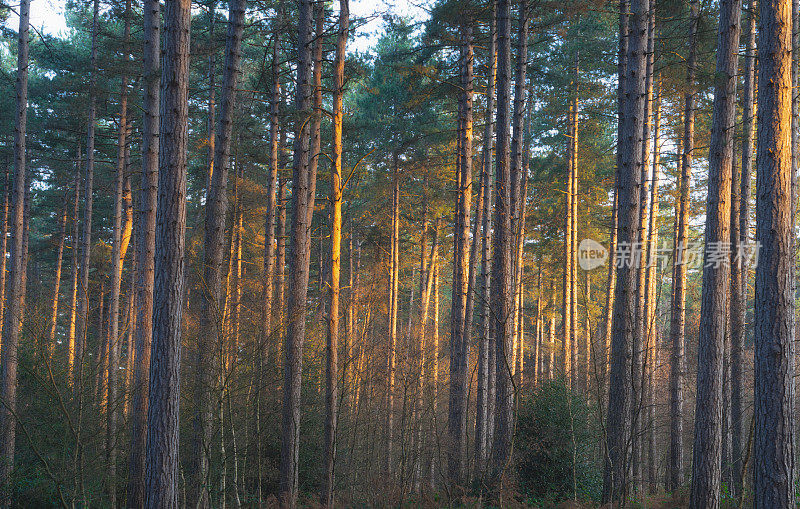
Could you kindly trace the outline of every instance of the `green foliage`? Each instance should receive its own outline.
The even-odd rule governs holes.
[[[522,401],[519,410],[515,441],[517,473],[521,490],[529,497],[542,501],[555,501],[567,498],[598,499],[602,480],[602,470],[596,454],[599,444],[599,436],[592,408],[586,404],[582,395],[569,390],[562,380],[545,383],[537,389],[532,398]]]

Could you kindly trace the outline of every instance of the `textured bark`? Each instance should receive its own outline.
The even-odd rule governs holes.
[[[675,250],[673,257],[673,290],[671,298],[670,339],[671,347],[670,368],[670,448],[667,489],[675,490],[684,483],[683,418],[683,390],[685,371],[686,284],[688,236],[688,223],[690,215],[690,196],[693,152],[694,148],[695,87],[697,59],[697,34],[700,4],[698,0],[690,0],[689,54],[687,60],[687,91],[684,96],[684,129],[682,141],[682,152],[679,166],[678,201],[676,205]]]
[[[698,344],[698,364],[691,494],[689,503],[693,507],[718,508],[720,497],[722,418],[722,376],[730,267],[727,261],[717,264],[709,255],[714,246],[730,246],[731,182],[733,159],[733,143],[736,103],[737,54],[740,28],[741,0],[723,0],[721,3],[711,138],[709,153],[709,177],[706,216],[705,247],[700,325]]]
[[[742,459],[744,443],[742,438],[744,417],[742,401],[743,381],[743,354],[746,331],[747,295],[748,271],[741,258],[735,255],[746,250],[749,243],[750,184],[752,175],[754,131],[754,95],[756,38],[755,25],[755,0],[750,0],[746,32],[746,47],[744,77],[744,87],[742,93],[742,112],[743,126],[740,169],[734,166],[734,178],[732,184],[732,212],[731,247],[733,261],[731,271],[731,444],[734,493],[741,493],[743,481],[742,476]],[[737,172],[738,176],[739,190],[735,188]]]
[[[513,302],[513,279],[512,264],[513,258],[511,220],[513,213],[511,194],[513,183],[511,179],[509,136],[510,66],[511,61],[510,40],[509,5],[508,0],[498,0],[496,12],[497,20],[497,45],[498,49],[496,143],[495,200],[493,223],[493,256],[491,274],[491,298],[492,338],[495,348],[496,404],[493,434],[492,463],[490,487],[499,503],[501,485],[504,472],[511,455],[512,443],[511,431],[513,423],[513,390],[509,365],[513,336],[512,306]]]
[[[451,312],[451,325],[448,421],[448,476],[451,486],[459,486],[463,482],[466,466],[467,426],[467,397],[469,342],[469,331],[465,329],[469,283],[469,220],[471,205],[472,183],[472,142],[473,48],[471,27],[462,27],[460,60],[461,72],[461,89],[463,93],[461,99],[460,118],[461,128],[460,150],[458,154],[460,172],[458,176],[459,188],[457,194],[456,213],[454,229],[453,292]]]
[[[610,386],[607,419],[607,455],[605,461],[603,491],[603,501],[623,500],[628,492],[631,427],[630,417],[633,405],[631,376],[633,348],[635,341],[638,268],[631,261],[619,260],[614,302],[614,315],[612,325],[612,340]],[[642,165],[642,139],[646,94],[646,81],[644,75],[646,71],[649,0],[632,0],[628,11],[630,31],[627,36],[627,45],[624,88],[619,106],[621,114],[620,138],[618,142],[619,166],[617,170],[616,189],[619,210],[618,221],[618,244],[630,249],[637,240],[639,224]]]
[[[756,222],[756,240],[760,245],[755,288],[755,318],[754,465],[754,508],[795,508],[794,409],[795,400],[794,373],[795,306],[793,273],[794,255],[792,248],[792,152],[790,142],[792,88],[791,83],[791,21],[789,0],[761,0],[760,5],[758,52],[758,104]]]
[[[617,194],[617,187],[621,177],[620,174],[622,166],[622,152],[618,149],[616,154],[614,188],[613,192],[612,227],[609,251],[610,253],[608,275],[607,279],[608,285],[606,303],[606,313],[605,346],[606,352],[604,382],[604,387],[608,394],[610,387],[613,322],[617,277],[617,261],[616,257],[618,246],[619,224],[619,198]],[[618,66],[617,101],[618,105],[617,140],[622,140],[624,135],[623,124],[624,110],[622,106],[625,99],[625,81],[627,73],[627,61],[629,26],[629,0],[619,0],[618,45]]]
[[[297,82],[295,104],[297,115],[295,126],[293,166],[291,232],[288,260],[288,283],[286,332],[284,344],[284,368],[279,497],[283,505],[292,507],[296,504],[298,487],[300,396],[302,373],[302,350],[305,334],[311,241],[310,234],[314,197],[315,176],[311,174],[310,161],[311,137],[312,96],[315,88],[312,82],[312,32],[313,12],[311,0],[301,0],[298,29],[298,51]]]
[[[190,39],[190,2],[186,0],[173,0],[164,5],[164,61],[160,91],[159,172],[155,247],[152,348],[149,390],[148,429],[146,451],[145,508],[178,509],[178,454],[180,367],[182,314],[184,297],[184,244],[186,224],[186,181],[188,138],[188,86]]]
[[[481,178],[481,186],[483,211],[481,229],[481,250],[480,289],[478,321],[478,349],[477,370],[478,386],[477,391],[474,459],[476,480],[482,480],[485,473],[489,441],[488,424],[490,403],[489,398],[489,375],[491,368],[489,360],[490,340],[489,292],[490,288],[489,276],[490,272],[491,222],[491,178],[494,126],[494,101],[496,70],[496,25],[494,13],[495,4],[493,0],[492,5],[491,31],[488,52],[486,103],[486,115],[483,139]]]
[[[336,449],[336,437],[338,406],[338,388],[339,378],[338,371],[339,309],[342,221],[342,147],[344,72],[349,24],[349,0],[340,0],[339,22],[334,70],[333,127],[333,161],[330,186],[331,226],[330,278],[326,367],[325,421],[323,446],[324,464],[324,473],[321,503],[327,507],[333,507],[334,483],[334,472]]]
[[[16,420],[17,367],[18,363],[17,350],[21,326],[21,302],[24,297],[25,289],[23,277],[25,259],[23,250],[25,203],[25,196],[28,183],[26,176],[26,139],[28,84],[30,0],[22,0],[19,9],[20,21],[18,35],[18,44],[14,133],[14,166],[12,210],[10,225],[12,238],[10,257],[10,276],[2,339],[2,366],[0,366],[0,393],[3,403],[0,410],[0,483],[4,488],[0,494],[0,505],[10,508],[11,498],[7,488],[14,465]]]
[[[145,455],[147,436],[147,417],[149,405],[149,374],[152,333],[156,209],[158,186],[159,138],[160,114],[160,3],[156,0],[145,0],[143,11],[144,36],[143,41],[144,114],[142,126],[142,163],[136,241],[136,295],[135,364],[135,372],[133,386],[133,409],[127,506],[133,509],[143,506],[145,498]]]
[[[228,202],[227,197],[227,184],[230,167],[230,151],[234,108],[239,66],[246,0],[231,0],[229,4],[229,22],[227,31],[220,112],[216,129],[213,168],[206,199],[206,214],[204,244],[203,280],[205,287],[202,292],[202,307],[194,389],[195,407],[193,444],[195,464],[191,468],[192,485],[189,492],[191,503],[203,507],[208,506],[208,457],[211,435],[213,386],[217,364],[215,356],[223,337],[221,320],[223,304],[222,291],[222,264],[224,253],[224,233]]]

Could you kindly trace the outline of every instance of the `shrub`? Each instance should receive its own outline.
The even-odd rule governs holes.
[[[520,489],[528,496],[540,500],[559,500],[576,498],[585,500],[598,499],[602,481],[602,473],[596,454],[599,443],[599,431],[594,423],[592,410],[581,395],[571,391],[562,380],[545,382],[538,388],[531,398],[521,401],[518,413],[518,420],[515,439],[515,460]]]

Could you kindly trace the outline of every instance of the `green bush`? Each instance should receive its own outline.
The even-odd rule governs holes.
[[[520,402],[515,441],[515,460],[520,488],[526,496],[543,501],[550,501],[576,498],[586,500],[593,500],[599,497],[602,480],[602,472],[598,459],[599,431],[593,418],[593,411],[586,403],[583,396],[569,390],[561,380],[543,383],[531,397]]]

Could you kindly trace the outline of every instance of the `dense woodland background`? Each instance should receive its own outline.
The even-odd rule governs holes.
[[[368,51],[347,48],[366,19],[350,15],[347,1],[217,0],[67,0],[67,31],[58,37],[28,29],[29,1],[0,4],[0,291],[3,319],[0,379],[0,502],[7,507],[53,507],[471,506],[640,505],[644,507],[795,507],[795,186],[798,148],[796,0],[739,0],[435,0],[424,21],[386,13]],[[584,271],[578,245],[594,239],[611,252],[606,264]],[[758,259],[746,264],[740,254],[756,246]]]

